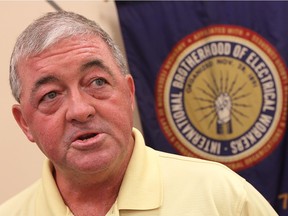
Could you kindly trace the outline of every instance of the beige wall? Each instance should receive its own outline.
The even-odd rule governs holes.
[[[46,12],[55,10],[44,0],[38,1],[0,1],[0,24],[1,28],[0,39],[0,57],[1,61],[0,68],[0,84],[1,88],[0,95],[1,100],[0,125],[1,144],[0,159],[1,181],[0,188],[0,204],[4,201],[29,185],[34,181],[40,177],[42,164],[44,157],[40,151],[34,143],[30,143],[26,138],[15,122],[11,113],[11,107],[15,102],[11,95],[8,80],[9,58],[16,38],[21,31],[33,20]],[[124,50],[116,10],[114,2],[110,1],[56,1],[56,2],[62,9],[79,13],[98,22],[112,37],[119,44],[121,49]],[[138,112],[136,110],[135,115],[135,126],[141,130]]]

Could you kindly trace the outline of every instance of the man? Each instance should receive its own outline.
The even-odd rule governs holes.
[[[29,140],[36,143],[47,158],[44,164],[42,178],[26,190],[0,206],[0,215],[49,216],[73,215],[77,216],[128,215],[148,216],[157,215],[161,216],[210,215],[277,215],[271,206],[252,186],[239,176],[224,166],[217,163],[159,152],[146,147],[142,136],[138,130],[133,127],[134,93],[134,82],[126,67],[122,55],[109,36],[96,24],[77,14],[66,12],[56,12],[47,14],[30,25],[18,38],[11,58],[10,73],[10,82],[13,95],[19,104],[13,105],[12,112],[17,122]]]

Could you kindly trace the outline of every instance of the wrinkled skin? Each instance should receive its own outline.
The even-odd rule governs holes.
[[[62,40],[39,54],[20,61],[18,67],[22,88],[19,105],[14,105],[12,111],[17,122],[29,140],[36,143],[42,151],[53,163],[58,173],[68,176],[83,176],[87,175],[108,176],[113,174],[117,170],[122,170],[126,167],[132,152],[134,143],[132,133],[134,101],[134,85],[132,77],[121,73],[107,45],[100,39],[94,36],[87,36],[79,41],[77,37]]]

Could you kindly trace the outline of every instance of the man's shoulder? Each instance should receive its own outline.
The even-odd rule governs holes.
[[[212,197],[216,203],[220,200],[224,200],[227,202],[232,202],[237,203],[241,200],[244,200],[246,195],[246,180],[226,166],[220,163],[202,159],[182,156],[167,153],[159,152],[160,167],[163,177],[164,186],[167,191],[171,191],[172,193],[180,193],[187,199],[195,196],[199,198],[206,199],[206,197]],[[217,204],[220,206],[221,202]],[[184,193],[187,197],[183,195]]]
[[[28,213],[29,209],[35,208],[34,207],[36,198],[39,187],[41,183],[40,179],[34,183],[26,188],[22,191],[6,201],[2,204],[0,206],[0,215],[7,215],[11,216],[16,215],[23,216]]]
[[[258,191],[248,182],[242,177],[228,167],[220,163],[196,158],[188,157],[161,152],[157,152],[160,163],[160,168],[163,176],[164,188],[170,198],[170,202],[173,203],[175,197],[183,203],[186,203],[188,207],[194,203],[194,207],[206,209],[208,205],[216,207],[219,215],[236,215],[236,212],[242,212],[246,211],[253,215],[278,215]]]

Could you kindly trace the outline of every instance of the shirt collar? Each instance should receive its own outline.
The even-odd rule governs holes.
[[[134,150],[124,177],[120,190],[118,197],[118,209],[134,209],[143,210],[154,209],[160,207],[162,200],[162,193],[163,195],[162,184],[160,175],[159,162],[157,152],[145,146],[145,143],[142,134],[138,130],[134,128],[133,131],[135,143]]]
[[[59,191],[53,176],[54,168],[51,162],[47,159],[44,161],[44,165],[42,173],[42,188],[40,188],[39,198],[37,200],[36,210],[37,214],[35,215],[40,215],[44,213],[45,211],[45,215],[68,215],[70,212],[69,208],[66,206]]]

